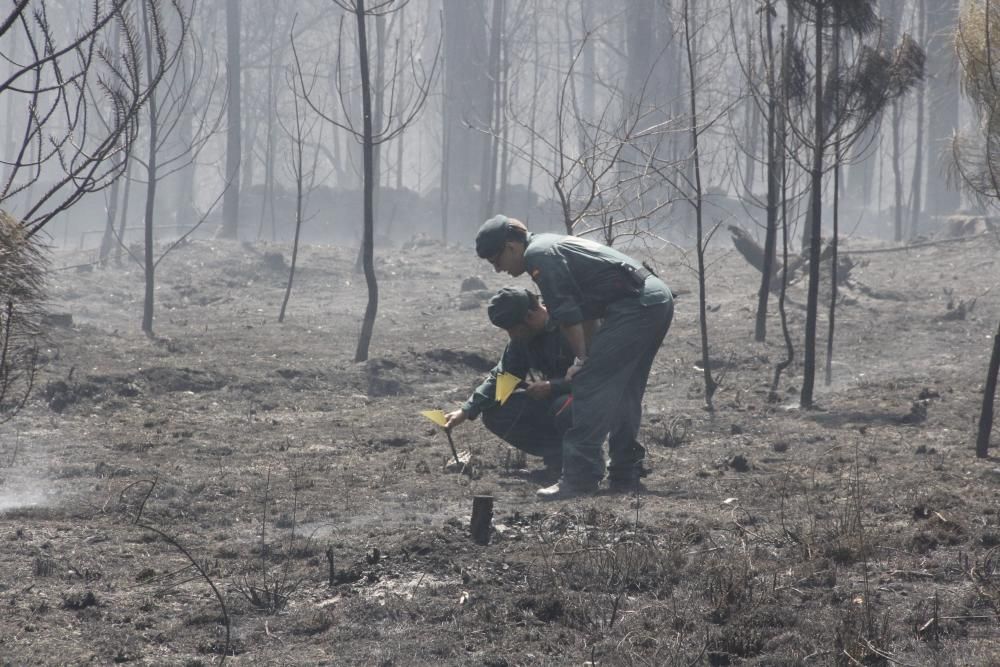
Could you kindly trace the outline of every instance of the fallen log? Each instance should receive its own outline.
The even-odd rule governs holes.
[[[763,273],[765,253],[763,249],[750,237],[749,233],[737,226],[730,224],[729,229],[736,250],[759,272]],[[787,268],[788,282],[792,282],[808,264],[808,254],[802,254],[791,257]],[[779,292],[783,271],[777,268],[779,262],[773,262],[772,276],[770,281],[771,291],[775,293]],[[827,242],[822,249],[820,260],[822,262],[827,260],[832,256],[833,246]]]

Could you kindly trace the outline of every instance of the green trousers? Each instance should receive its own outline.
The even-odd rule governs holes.
[[[558,469],[562,466],[562,439],[571,422],[571,400],[569,395],[556,396],[548,400],[532,400],[522,392],[516,392],[502,405],[496,405],[482,414],[482,420],[485,427],[498,437],[514,447],[531,455],[542,457],[546,466]]]
[[[610,478],[622,481],[632,481],[638,478],[646,452],[637,439],[642,413],[642,403],[652,363],[672,321],[673,302],[642,306],[637,298],[623,298],[608,306],[604,321],[591,342],[587,361],[573,379],[572,425],[563,437],[563,478],[570,483],[588,484],[603,479],[606,471],[602,445],[607,437],[610,466],[607,471]]]

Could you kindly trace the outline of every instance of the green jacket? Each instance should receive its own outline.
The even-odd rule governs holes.
[[[583,321],[601,318],[609,304],[622,298],[638,296],[642,306],[666,303],[672,298],[668,287],[657,276],[650,276],[643,281],[635,276],[644,271],[641,263],[613,248],[583,238],[547,233],[529,234],[524,257],[526,271],[538,286],[550,316],[563,324],[572,325]]]
[[[552,384],[553,396],[570,393],[570,386],[564,379],[566,372],[573,363],[574,355],[556,323],[550,319],[545,329],[530,339],[510,339],[498,363],[465,403],[461,407],[470,419],[474,419],[482,413],[499,405],[496,399],[496,377],[503,372],[510,373],[524,380],[530,377],[549,380]]]

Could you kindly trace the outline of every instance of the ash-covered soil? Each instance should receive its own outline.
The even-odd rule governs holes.
[[[465,470],[450,469],[448,441],[419,411],[457,407],[499,355],[506,336],[488,323],[482,298],[512,279],[495,275],[467,248],[426,242],[378,252],[381,304],[369,362],[352,362],[367,292],[352,248],[303,247],[285,323],[277,323],[291,249],[199,240],[176,248],[158,265],[154,338],[141,334],[142,275],[136,267],[59,270],[89,260],[83,253],[54,254],[50,310],[72,315],[72,326],[50,329],[32,401],[0,434],[0,664],[216,664],[242,664],[447,665],[1000,665],[1000,460],[974,457],[974,440],[993,335],[1000,319],[1000,242],[988,234],[969,240],[895,252],[857,253],[838,305],[832,383],[817,382],[818,410],[798,410],[805,281],[790,286],[788,312],[797,361],[783,375],[777,401],[768,399],[773,367],[786,356],[773,299],[766,345],[752,340],[758,276],[728,245],[711,250],[708,279],[708,332],[718,390],[714,415],[704,409],[694,256],[669,245],[647,254],[679,296],[674,324],[656,361],[647,394],[644,436],[652,469],[643,492],[540,504],[529,474],[541,461],[524,461],[475,422],[454,431],[456,446],[473,454]],[[469,517],[474,495],[495,496],[494,532],[489,547],[470,540]],[[462,280],[479,275],[487,289],[461,293]],[[875,250],[879,244],[854,240],[846,251]]]

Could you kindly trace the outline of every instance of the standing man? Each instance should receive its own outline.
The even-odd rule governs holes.
[[[542,457],[545,467],[541,477],[548,483],[556,482],[562,470],[562,438],[571,422],[569,383],[564,378],[574,359],[573,353],[560,331],[534,293],[520,288],[505,287],[492,297],[488,306],[488,316],[494,325],[507,331],[510,339],[499,362],[461,408],[447,414],[445,428],[450,429],[482,413],[484,426],[502,440],[529,454]],[[496,400],[496,378],[504,371],[524,380],[521,385],[502,405]]]
[[[637,486],[646,452],[637,439],[641,419],[642,401],[654,358],[670,326],[673,313],[672,295],[663,281],[637,261],[608,246],[577,237],[554,234],[531,234],[522,222],[500,215],[487,220],[476,235],[477,256],[488,260],[497,272],[503,271],[515,277],[527,272],[537,285],[551,317],[557,321],[576,358],[565,377],[573,383],[572,424],[563,438],[563,467],[560,481],[537,492],[541,498],[555,499],[595,493],[606,473],[612,490],[627,490]],[[606,471],[602,445],[607,436],[610,464]],[[596,321],[603,321],[593,334]]]

